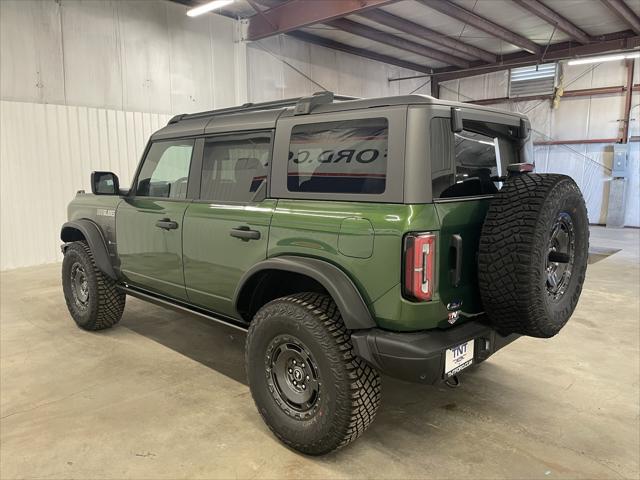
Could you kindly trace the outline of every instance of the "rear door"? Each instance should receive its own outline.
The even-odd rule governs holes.
[[[518,149],[512,126],[474,120],[465,120],[463,132],[452,133],[450,118],[432,118],[431,123],[431,160],[433,197],[440,224],[438,291],[444,304],[462,303],[462,312],[469,314],[481,313],[482,309],[478,290],[477,271],[477,254],[481,230],[490,200],[502,185],[498,178],[505,175],[507,164],[518,162]]]
[[[189,202],[187,193],[190,169],[195,143],[194,139],[183,139],[153,142],[148,149],[135,184],[129,197],[119,204],[116,215],[116,236],[122,274],[129,283],[177,299],[186,299],[184,284],[182,253],[183,216]]]
[[[205,308],[230,316],[235,316],[232,300],[236,288],[243,274],[252,266],[266,257],[270,222],[277,201],[266,198],[268,174],[272,147],[272,131],[261,131],[242,134],[205,137],[199,198],[188,207],[184,220],[183,244],[185,282],[189,301]]]

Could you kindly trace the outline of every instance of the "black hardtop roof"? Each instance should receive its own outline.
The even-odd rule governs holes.
[[[374,108],[374,107],[429,104],[465,108],[503,114],[526,119],[526,116],[518,113],[495,109],[488,107],[439,99],[430,96],[415,94],[364,99],[339,95],[335,95],[331,92],[319,92],[311,96],[257,103],[248,103],[240,106],[188,114],[175,115],[166,126],[152,135],[154,140],[207,133],[218,133],[264,129],[273,129],[280,116],[291,116]]]

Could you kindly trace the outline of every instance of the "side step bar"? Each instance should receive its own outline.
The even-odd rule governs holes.
[[[193,306],[183,302],[172,300],[157,294],[128,285],[118,285],[118,289],[130,296],[158,305],[178,311],[192,314],[233,328],[245,332],[248,330],[248,323],[235,319],[213,313],[201,308]]]

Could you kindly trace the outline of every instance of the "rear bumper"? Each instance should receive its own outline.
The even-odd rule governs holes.
[[[480,320],[474,320],[446,330],[434,330],[405,333],[399,333],[376,329],[356,331],[352,333],[352,341],[356,354],[385,374],[408,381],[429,384],[433,384],[444,379],[445,357],[446,349],[459,345],[470,340],[475,340],[473,363],[477,364],[485,360],[495,352],[518,338],[517,334],[504,336]]]

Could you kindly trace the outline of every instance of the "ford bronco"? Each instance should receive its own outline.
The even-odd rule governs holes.
[[[585,276],[588,248],[588,222],[584,200],[573,179],[563,175],[533,173],[530,121],[523,115],[417,95],[358,100],[323,92],[312,96],[177,116],[150,138],[130,188],[121,188],[116,174],[97,170],[91,174],[92,195],[80,191],[68,206],[68,222],[62,226],[63,255],[62,280],[67,307],[78,326],[89,331],[112,327],[121,319],[127,295],[206,317],[247,331],[245,367],[252,396],[266,424],[281,441],[302,453],[322,455],[356,440],[373,420],[380,403],[380,373],[420,383],[455,382],[460,371],[487,358],[519,336],[550,337],[559,332],[575,309]]]

